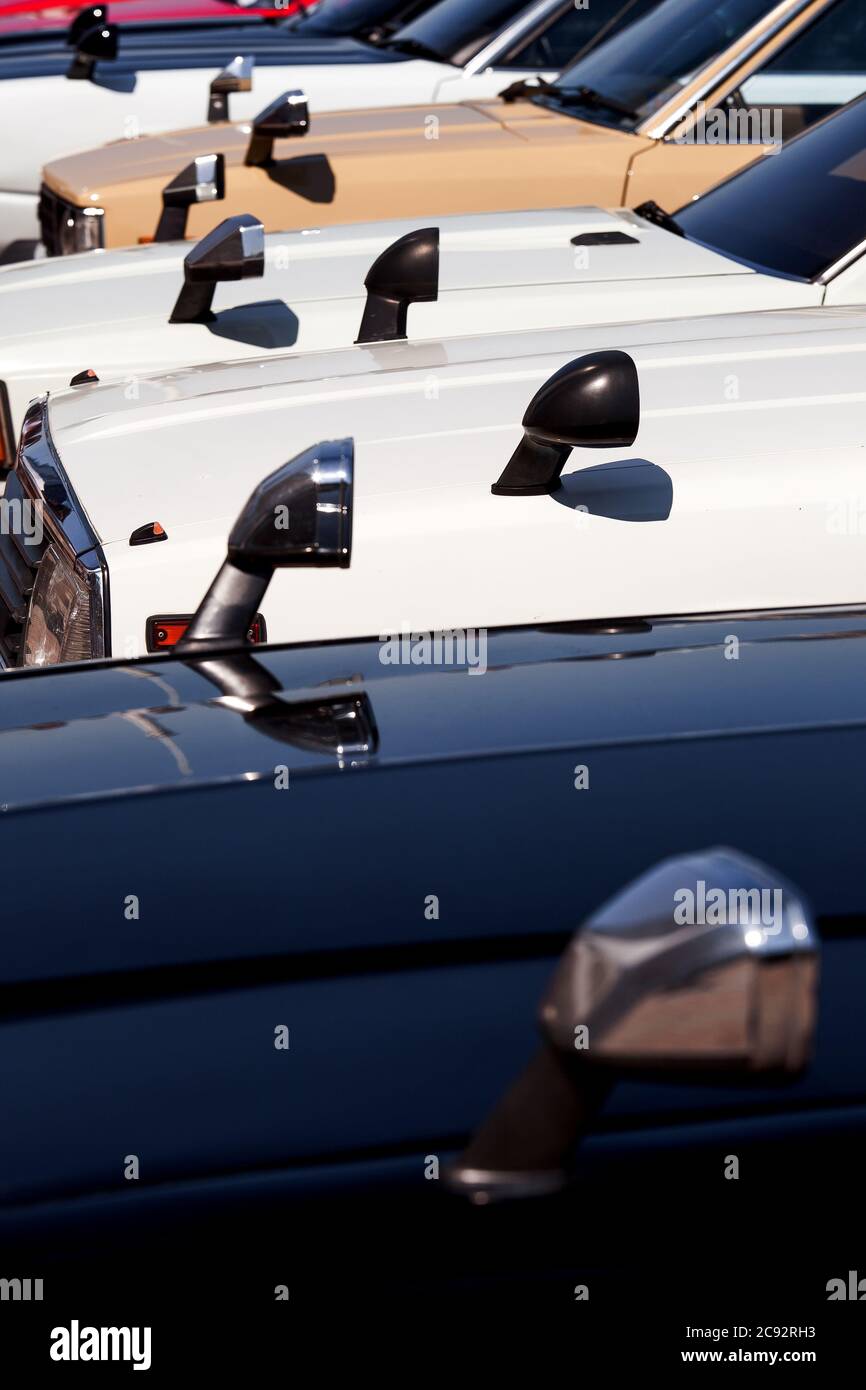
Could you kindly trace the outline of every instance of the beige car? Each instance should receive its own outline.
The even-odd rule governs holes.
[[[272,231],[378,219],[586,204],[637,206],[650,199],[673,210],[789,136],[866,90],[866,0],[664,0],[663,4],[584,56],[554,84],[529,88],[525,82],[495,102],[312,115],[297,95],[277,102],[252,125],[209,126],[115,144],[55,161],[44,168],[42,226],[48,252],[58,253],[63,219],[96,218],[105,247],[179,236],[201,237],[228,214],[251,211]]]

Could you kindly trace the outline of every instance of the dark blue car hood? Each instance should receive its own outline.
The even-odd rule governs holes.
[[[362,642],[269,650],[239,659],[275,688],[253,713],[194,664],[171,658],[4,677],[0,683],[0,775],[6,928],[0,980],[10,981],[323,953],[377,952],[495,941],[508,949],[537,935],[563,939],[605,897],[661,857],[725,843],[773,865],[798,883],[821,917],[838,923],[858,915],[863,903],[859,820],[849,813],[860,793],[866,749],[866,615],[861,613],[630,624],[618,632],[563,627],[490,633],[486,673],[382,664],[380,643]],[[367,754],[338,754],[320,737],[330,708],[362,699],[375,744]],[[145,861],[153,925],[145,934],[117,932],[117,905],[140,879]],[[449,904],[436,921],[426,921],[422,904],[429,893]],[[588,767],[589,790],[574,788],[578,766]],[[357,896],[358,914],[345,911],[347,884]],[[733,636],[740,640],[738,659],[726,658]],[[275,882],[286,895],[284,908],[275,908]],[[31,930],[37,884],[40,928]]]
[[[261,703],[216,687],[204,668],[173,659],[0,677],[0,819],[4,904],[0,981],[1,1230],[30,1238],[31,1224],[77,1221],[86,1247],[98,1219],[110,1225],[210,1200],[218,1224],[230,1196],[292,1194],[303,1202],[329,1179],[342,1191],[395,1172],[423,1196],[425,1156],[458,1147],[532,1053],[538,1004],[561,949],[588,912],[664,856],[726,843],[791,877],[811,900],[824,943],[817,1057],[805,1077],[783,1094],[621,1084],[609,1104],[602,1153],[665,1118],[664,1143],[700,1119],[722,1154],[745,1139],[751,1118],[789,1139],[858,1117],[866,1046],[862,1024],[864,941],[861,804],[866,748],[866,612],[829,616],[628,623],[619,631],[558,628],[490,633],[485,674],[383,664],[378,642],[267,650],[235,663],[238,690],[257,678],[270,693]],[[371,749],[358,757],[315,748],[327,723],[308,714],[334,701],[367,698]],[[117,1155],[143,1153],[144,1182],[124,1183]],[[290,1028],[291,1051],[273,1051],[274,1026]]]

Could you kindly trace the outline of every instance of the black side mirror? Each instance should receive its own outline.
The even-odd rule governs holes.
[[[163,208],[156,231],[154,240],[158,242],[183,239],[186,234],[189,207],[197,203],[223,200],[225,196],[225,156],[220,154],[199,156],[181,171],[163,190]]]
[[[585,355],[561,368],[542,386],[531,402],[523,418],[524,438],[492,489],[494,495],[525,496],[554,492],[572,448],[619,448],[633,445],[640,425],[640,396],[637,369],[632,359],[622,351],[603,351]]]
[[[82,9],[72,22],[67,32],[66,45],[77,49],[81,38],[95,27],[105,24],[108,20],[108,4],[96,4]]]
[[[226,67],[210,84],[207,117],[208,124],[229,121],[229,94],[240,92],[249,92],[252,88],[254,57],[238,55]]]
[[[408,233],[395,242],[376,259],[366,277],[365,285],[368,292],[357,344],[406,339],[408,306],[414,302],[433,302],[438,299],[439,279],[439,228],[425,228]]]
[[[273,146],[276,139],[305,136],[310,128],[309,108],[303,91],[290,91],[279,97],[261,112],[253,123],[252,133],[245,159],[246,166],[267,167],[273,164]]]
[[[115,25],[102,21],[85,31],[77,40],[75,56],[66,75],[69,80],[91,80],[98,61],[113,60],[117,57],[118,31]]]
[[[276,568],[308,566],[349,568],[351,558],[354,460],[353,440],[328,441],[309,448],[265,479],[250,497],[229,535],[226,558],[177,649],[184,654],[218,648],[247,646],[247,634]]]
[[[729,849],[719,848],[662,861],[610,899],[579,928],[556,968],[538,1011],[542,1045],[448,1173],[448,1185],[476,1200],[530,1196],[561,1189],[566,1180],[569,1155],[617,1080],[638,1078],[709,1085],[776,1084],[796,1079],[809,1064],[816,1022],[820,943],[809,911],[797,887],[766,866]]]
[[[221,281],[232,281],[263,276],[265,266],[264,229],[262,224],[248,213],[227,218],[195,245],[184,260],[184,283],[169,320],[173,323],[194,322],[205,323],[214,321],[212,305],[216,284]]]

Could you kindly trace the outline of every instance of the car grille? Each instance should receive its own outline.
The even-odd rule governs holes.
[[[38,545],[27,540],[17,524],[19,505],[27,501],[35,501],[35,497],[24,490],[20,472],[12,472],[6,483],[3,514],[3,525],[0,529],[0,661],[7,667],[20,665],[22,639],[29,601],[39,563],[48,543],[46,536]]]
[[[77,210],[75,206],[57,195],[43,183],[41,187],[39,206],[39,217],[42,241],[49,256],[58,256],[63,254],[62,228],[66,225],[69,218],[74,216]]]

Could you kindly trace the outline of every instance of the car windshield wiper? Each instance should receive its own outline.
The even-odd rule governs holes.
[[[653,200],[648,200],[634,209],[635,214],[647,221],[681,237],[685,237],[686,233],[674,217],[663,209]]]
[[[435,62],[441,64],[448,61],[431,48],[416,39],[396,39],[387,39],[378,46],[384,49]]]
[[[507,103],[511,103],[525,99],[531,99],[539,93],[556,96],[560,89],[554,84],[541,77],[541,76],[531,79],[518,79],[498,94],[500,98]]]
[[[572,89],[563,87],[553,84],[555,91],[552,95],[563,105],[583,105],[596,108],[606,109],[634,120],[638,120],[638,113],[614,98],[608,97],[588,86],[582,86]]]

